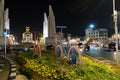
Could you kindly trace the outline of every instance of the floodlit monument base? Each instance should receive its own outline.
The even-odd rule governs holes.
[[[41,50],[46,50],[45,41],[44,43],[44,38],[41,38],[40,41],[40,46]]]
[[[47,42],[45,43],[47,47],[48,46],[55,44],[55,37],[47,37],[45,41]]]

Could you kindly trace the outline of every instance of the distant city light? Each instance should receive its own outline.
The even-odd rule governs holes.
[[[4,36],[8,35],[7,34],[7,32],[4,32]]]

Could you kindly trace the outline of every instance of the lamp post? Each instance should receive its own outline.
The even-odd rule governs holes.
[[[94,28],[94,25],[92,24],[91,23],[90,28]]]
[[[67,28],[67,26],[58,26],[56,27],[61,29],[60,36],[60,44],[62,41],[62,30],[63,28]]]
[[[90,24],[89,28],[92,32],[93,31],[94,25],[95,24]]]
[[[116,62],[118,65],[118,33],[117,20],[117,11],[115,9],[115,0],[113,0],[113,18],[115,30],[116,42]]]
[[[5,49],[5,55],[7,51],[6,50],[6,38],[7,32],[6,28],[4,33],[5,41],[5,47],[4,45]]]
[[[88,41],[91,37],[91,32],[93,31],[94,25],[95,24],[90,24],[86,30],[85,32],[86,36],[87,39],[88,37]],[[86,42],[87,42],[87,41],[86,40]]]

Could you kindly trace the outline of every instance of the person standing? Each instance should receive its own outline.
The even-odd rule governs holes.
[[[38,55],[39,58],[41,55],[41,50],[39,46],[37,45],[35,45],[34,48],[34,55]]]

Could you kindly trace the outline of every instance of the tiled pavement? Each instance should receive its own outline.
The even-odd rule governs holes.
[[[3,70],[2,67],[4,67],[3,61],[0,60],[0,72],[4,71]]]
[[[24,75],[18,74],[17,73],[18,71],[16,70],[18,70],[15,62],[14,59],[11,58],[15,57],[15,54],[9,53],[11,54],[5,55],[0,55],[2,57],[6,58],[9,62],[11,68],[10,73],[9,80],[28,80]],[[0,59],[0,71],[2,71],[2,68],[4,65]]]
[[[8,80],[9,71],[10,69],[9,62],[7,60],[7,58],[6,60],[3,56],[2,58],[0,54],[0,80]]]

